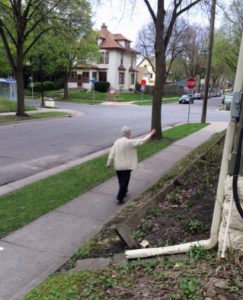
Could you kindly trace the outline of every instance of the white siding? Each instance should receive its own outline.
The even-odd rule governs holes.
[[[132,53],[125,53],[121,51],[119,50],[114,49],[109,51],[109,64],[99,64],[97,65],[99,69],[104,69],[101,71],[106,71],[107,73],[107,81],[111,83],[110,84],[111,88],[113,88],[117,90],[121,90],[121,89],[125,91],[129,90],[131,88],[135,89],[135,84],[133,85],[130,84],[131,80],[131,72],[129,72],[129,70],[131,66],[132,57],[134,57],[133,61],[134,65],[134,69],[135,67],[136,56]],[[123,85],[119,84],[119,72],[124,72],[125,76],[125,80]],[[121,64],[121,58],[122,52],[123,54],[123,66],[124,66],[126,70],[124,71],[119,71],[119,67]],[[101,51],[104,52],[104,50]]]

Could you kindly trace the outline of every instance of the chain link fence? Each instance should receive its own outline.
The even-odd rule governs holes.
[[[0,78],[0,97],[3,98],[11,100],[16,100],[17,96],[16,81],[15,79],[7,78]]]

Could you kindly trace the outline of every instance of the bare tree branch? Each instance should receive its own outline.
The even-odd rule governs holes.
[[[176,17],[177,17],[187,11],[191,8],[203,0],[196,0],[192,2],[188,5],[176,13]]]
[[[146,5],[153,20],[154,24],[156,24],[157,20],[156,16],[151,6],[149,1],[148,0],[144,0],[144,1]]]

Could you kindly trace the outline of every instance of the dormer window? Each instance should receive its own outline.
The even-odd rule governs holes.
[[[126,48],[130,48],[130,41],[125,41],[125,46]]]
[[[98,45],[102,45],[101,44],[103,41],[102,37],[101,39],[100,37],[98,40]]]

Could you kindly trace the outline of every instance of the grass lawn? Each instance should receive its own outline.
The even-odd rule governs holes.
[[[29,120],[38,119],[48,118],[61,117],[67,116],[70,115],[64,112],[44,112],[42,113],[38,113],[29,115],[29,117],[22,117],[14,115],[0,116],[0,124],[9,123],[19,121]]]
[[[16,102],[16,101],[9,100],[4,98],[0,97],[0,113],[11,112],[16,112],[16,107],[17,109]],[[31,106],[25,106],[25,110],[28,111],[35,110],[35,108]]]
[[[79,103],[98,104],[102,103],[104,101],[110,101],[109,96],[105,93],[101,93],[96,91],[93,93],[94,92],[75,91],[74,91],[69,92],[69,100],[67,101]],[[123,92],[125,93],[118,93],[112,98],[114,98],[113,102],[136,102],[133,104],[140,105],[151,105],[152,103],[152,97],[153,96],[144,94],[143,97],[144,100],[140,100],[142,99],[142,95],[137,93],[127,93]],[[45,97],[52,97],[56,100],[61,101],[63,101],[63,90],[58,90],[60,91],[47,91],[44,93]],[[173,95],[164,95],[163,102],[164,103],[176,102],[178,99],[179,95],[175,94]]]
[[[48,178],[32,184],[0,198],[0,238],[38,218],[48,212],[89,190],[93,187],[105,181],[114,175],[114,171],[106,168],[107,155],[105,155],[55,175]],[[164,131],[164,138],[160,141],[151,141],[139,148],[139,159],[140,161],[152,155],[158,151],[166,147],[173,142],[206,126],[205,124],[186,124]]]
[[[174,96],[170,97],[166,96],[162,99],[162,104],[173,103],[177,102],[178,101],[178,97],[180,96]],[[152,100],[143,100],[139,101],[133,102],[133,104],[142,106],[144,105],[148,106],[146,105],[152,105]]]

